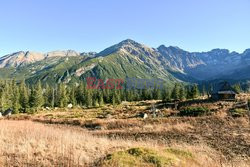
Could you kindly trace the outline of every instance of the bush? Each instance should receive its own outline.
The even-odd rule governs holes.
[[[192,117],[202,116],[210,114],[210,110],[208,108],[204,107],[188,107],[183,109],[182,109],[179,114],[181,116],[194,116]]]
[[[30,108],[26,109],[26,112],[29,114],[33,114],[37,112],[37,109],[33,108]]]
[[[235,117],[242,117],[248,114],[246,113],[249,112],[245,109],[239,108],[234,109],[230,110],[232,116]]]

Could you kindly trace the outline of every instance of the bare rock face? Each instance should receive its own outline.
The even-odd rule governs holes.
[[[32,52],[26,52],[20,51],[22,52],[18,52],[4,56],[5,57],[0,58],[0,68],[9,67],[18,67],[20,66],[29,64],[34,62],[39,61],[44,59],[44,55],[42,53]]]
[[[47,58],[60,57],[64,57],[68,56],[69,57],[76,56],[80,56],[80,53],[72,50],[69,50],[65,51],[56,51],[45,53],[46,54],[36,52],[32,52],[28,51],[26,52],[22,51],[11,54],[9,54],[0,58],[0,68],[10,67],[14,67],[14,68],[22,66],[39,61],[43,60]]]
[[[47,58],[54,57],[64,57],[69,56],[67,57],[76,56],[80,56],[80,53],[72,50],[68,50],[66,51],[56,51],[48,52],[45,57]]]

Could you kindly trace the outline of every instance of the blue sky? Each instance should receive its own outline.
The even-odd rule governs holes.
[[[55,50],[73,49],[81,52],[88,51],[100,51],[109,46],[128,38],[153,47],[157,47],[162,44],[177,46],[189,51],[207,51],[216,48],[225,48],[234,51],[243,52],[246,48],[250,48],[250,0],[148,0],[0,0],[0,56],[13,52],[23,50],[27,50],[43,52]]]

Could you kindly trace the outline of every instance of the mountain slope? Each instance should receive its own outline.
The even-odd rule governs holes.
[[[98,56],[88,61],[85,61],[76,66],[72,71],[83,71],[78,76],[83,79],[89,76],[93,76],[99,78],[107,79],[108,78],[119,78],[124,79],[128,77],[145,78],[154,78],[161,79],[166,81],[170,84],[177,81],[173,76],[162,68],[159,68],[160,62],[153,58],[158,56],[154,50],[150,48],[135,42],[131,40],[125,40],[120,43],[109,48],[96,55]]]
[[[43,54],[34,52],[19,52],[7,55],[0,58],[0,78],[5,79],[12,78],[21,79],[25,78],[29,82],[35,82],[38,80],[52,84],[62,82],[69,83],[78,82],[85,79],[89,76],[106,79],[109,78],[120,78],[124,79],[128,77],[145,78],[156,78],[165,80],[169,84],[180,81],[189,82],[195,82],[220,79],[241,80],[250,80],[250,76],[249,72],[250,68],[250,48],[241,54],[234,52],[230,52],[225,49],[215,49],[208,52],[189,52],[173,46],[167,47],[163,45],[155,49],[136,42],[129,39],[123,41],[104,50],[99,53],[79,53],[71,50],[63,51],[56,51]]]
[[[73,57],[83,55],[91,55],[96,53],[81,53],[71,50],[67,50],[65,51],[54,51],[46,53],[31,52],[29,51],[26,52],[22,51],[7,55],[0,58],[0,68],[12,67],[16,68],[30,64],[35,62],[52,58],[65,57]]]

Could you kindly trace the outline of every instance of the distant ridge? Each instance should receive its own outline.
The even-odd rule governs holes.
[[[250,49],[246,49],[243,53],[231,52],[226,49],[216,49],[206,52],[189,52],[175,46],[166,47],[165,45],[161,45],[157,48],[150,47],[130,39],[127,39],[109,47],[98,53],[91,52],[89,53],[80,53],[72,50],[60,51],[56,51],[45,53],[30,52],[30,51],[25,52],[23,51],[9,54],[0,58],[0,78],[15,78],[19,79],[24,78],[31,81],[41,80],[45,82],[68,82],[66,83],[82,81],[88,76],[93,76],[103,78],[111,77],[120,78],[132,77],[147,78],[160,78],[170,83],[177,82],[194,82],[219,79],[250,80],[250,75],[249,71],[250,67]]]

